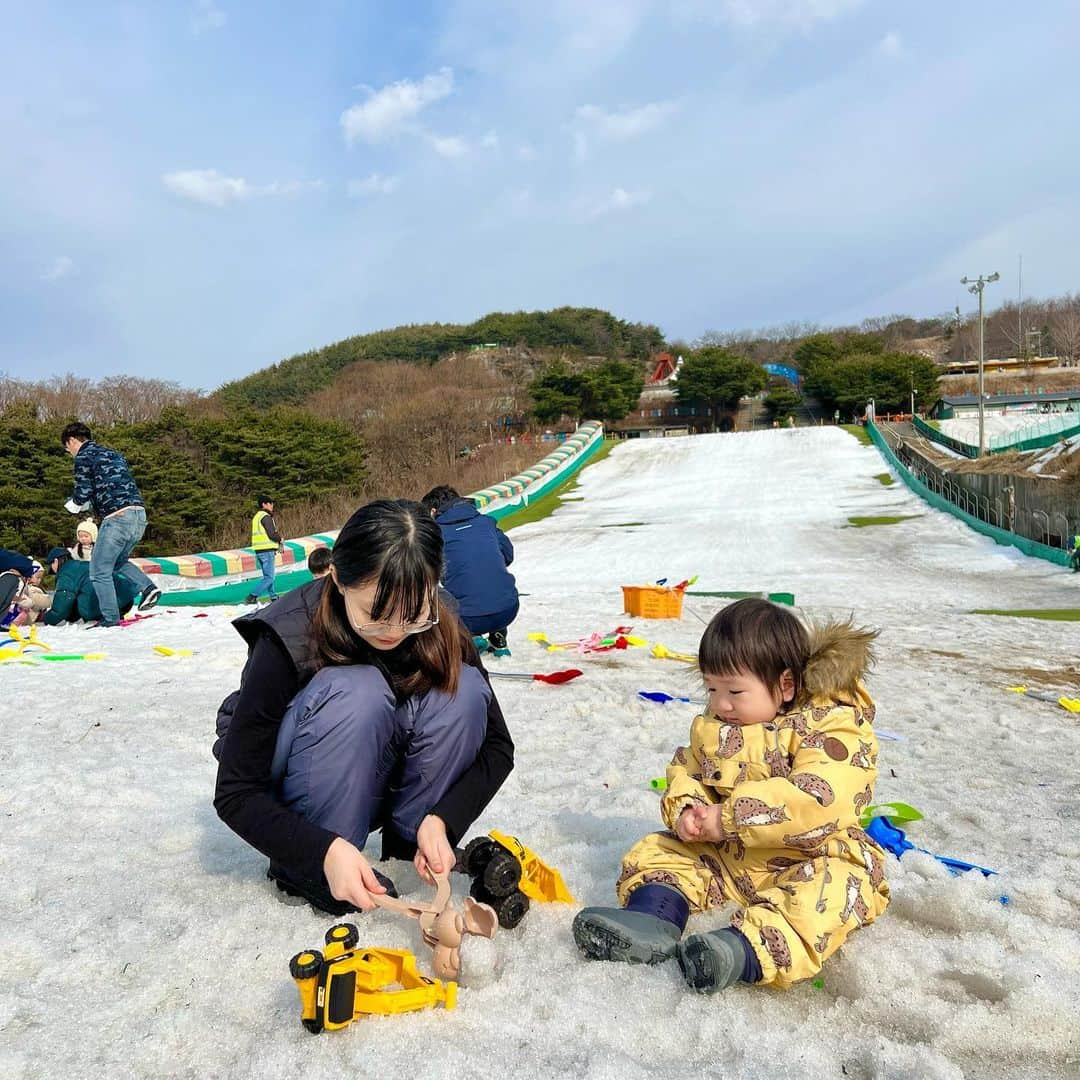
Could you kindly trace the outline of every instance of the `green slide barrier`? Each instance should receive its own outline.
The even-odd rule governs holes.
[[[900,462],[874,424],[866,423],[871,440],[885,459],[897,472],[908,487],[932,506],[950,513],[976,531],[994,540],[999,544],[1016,547],[1027,555],[1065,566],[1069,565],[1069,554],[1065,550],[1054,548],[987,523],[964,511],[948,500],[931,490],[917,478]]]

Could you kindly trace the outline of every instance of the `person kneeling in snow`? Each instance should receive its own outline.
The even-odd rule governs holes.
[[[49,626],[82,619],[88,622],[101,621],[102,612],[91,576],[91,563],[73,559],[69,549],[57,546],[51,549],[46,556],[46,565],[56,576],[56,586],[49,610],[44,613],[43,620]],[[136,586],[130,578],[119,572],[112,575],[119,615],[123,616],[132,606],[139,594]]]
[[[890,892],[884,878],[884,853],[858,825],[859,814],[872,802],[878,748],[872,727],[875,708],[860,681],[872,659],[870,643],[877,634],[846,622],[813,627],[809,633],[791,612],[759,598],[746,598],[723,609],[712,619],[701,640],[698,663],[708,692],[708,711],[692,722],[689,747],[679,747],[669,767],[660,811],[668,831],[647,835],[626,854],[616,889],[622,908],[585,908],[576,916],[572,930],[579,948],[591,958],[653,964],[675,956],[690,988],[712,993],[740,981],[784,988],[816,974],[852,931],[871,922],[886,909]],[[731,902],[742,905],[726,928],[681,939],[689,915]]]
[[[35,561],[32,565],[33,571],[28,579],[23,593],[17,601],[17,611],[11,625],[32,625],[51,607],[51,598],[41,586],[44,570],[43,565]]]
[[[428,492],[421,501],[443,533],[445,555],[444,588],[458,600],[459,616],[476,640],[477,647],[483,652],[489,649],[497,656],[508,656],[507,629],[518,613],[519,600],[514,578],[506,569],[513,561],[514,553],[511,541],[491,517],[481,514],[471,499],[461,497],[453,487],[439,486]]]
[[[371,894],[394,893],[392,883],[373,868],[367,848],[372,832],[382,829],[382,857],[411,858],[424,879],[454,866],[454,848],[513,768],[513,743],[473,642],[438,590],[444,543],[438,528],[418,502],[379,500],[359,508],[342,528],[332,549],[330,576],[304,584],[269,606],[233,622],[250,649],[239,687],[219,707],[214,754],[219,761],[214,805],[222,821],[271,860],[268,875],[283,892],[304,897],[321,910],[337,914],[374,908]]]

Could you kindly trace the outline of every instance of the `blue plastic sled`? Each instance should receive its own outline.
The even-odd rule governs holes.
[[[981,866],[956,859],[941,856],[913,844],[907,840],[904,831],[893,825],[886,817],[875,816],[865,830],[868,835],[883,848],[899,858],[906,850],[914,850],[929,854],[944,865],[955,875],[974,870],[981,872],[984,876],[996,876],[997,872]]]

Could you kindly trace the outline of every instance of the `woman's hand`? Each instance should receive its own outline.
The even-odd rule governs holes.
[[[376,905],[370,894],[386,894],[386,889],[378,881],[368,860],[353,844],[341,837],[336,837],[332,842],[324,858],[323,870],[333,897],[353,904],[362,911],[371,911]]]
[[[417,831],[417,852],[414,858],[414,865],[419,875],[429,883],[434,884],[432,873],[450,873],[455,863],[456,857],[447,836],[445,822],[439,817],[430,813],[422,821]]]

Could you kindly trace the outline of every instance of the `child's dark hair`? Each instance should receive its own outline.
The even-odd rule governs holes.
[[[703,675],[730,676],[743,672],[754,675],[769,687],[776,686],[785,670],[790,670],[794,683],[794,702],[802,696],[805,670],[810,656],[809,637],[805,628],[792,612],[767,600],[752,597],[738,600],[719,611],[709,623],[701,639],[698,654],[698,668]]]
[[[327,547],[323,546],[315,549],[310,554],[308,558],[307,565],[308,571],[314,576],[320,575],[326,573],[330,568],[332,559],[331,550]]]

